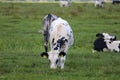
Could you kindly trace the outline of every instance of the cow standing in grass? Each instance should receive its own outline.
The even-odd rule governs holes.
[[[48,44],[50,33],[49,32],[51,23],[58,18],[56,15],[52,14],[50,14],[46,15],[43,19],[42,24],[43,30],[44,40],[44,44],[45,50],[47,53],[48,49]]]
[[[95,7],[99,8],[103,8],[104,6],[104,1],[102,0],[95,0]]]
[[[60,7],[69,7],[70,5],[70,0],[60,0]]]
[[[60,18],[58,18],[52,22],[50,27],[49,29],[49,33],[50,39],[49,37],[50,41],[49,39],[50,43],[50,48],[52,49],[48,52],[44,52],[40,55],[43,57],[47,57],[49,59],[50,63],[50,68],[52,69],[56,69],[57,67],[61,67],[59,68],[64,69],[64,64],[66,59],[66,55],[68,51],[68,50],[72,45],[74,41],[73,34],[73,32],[70,26],[67,21]]]

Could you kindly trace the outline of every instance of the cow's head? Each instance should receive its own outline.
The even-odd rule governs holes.
[[[111,41],[116,40],[116,36],[111,35],[107,33],[98,33],[97,32],[96,37],[100,37],[106,40],[106,39],[109,40],[113,40]]]
[[[54,50],[55,51],[45,52],[41,53],[41,57],[46,58],[48,58],[50,62],[50,68],[52,69],[56,69],[60,60],[60,57],[63,57],[67,54],[65,52],[61,52],[59,53],[58,51]]]

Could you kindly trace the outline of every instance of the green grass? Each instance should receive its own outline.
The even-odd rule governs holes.
[[[95,38],[96,33],[101,32],[107,32],[111,34],[116,35],[119,40],[120,38],[120,5],[112,5],[107,3],[105,4],[105,8],[101,9],[94,8],[94,4],[90,3],[82,3],[84,4],[78,3],[72,3],[72,6],[67,8],[60,8],[58,4],[54,3],[37,3],[39,4],[31,3],[0,3],[0,80],[74,80],[120,80],[119,75],[120,77],[120,55],[119,53],[109,52],[102,52],[92,53],[93,41],[94,41],[96,37]],[[42,29],[41,24],[42,19],[47,13],[52,13],[57,15],[67,20],[73,29],[75,41],[74,44],[69,50],[66,61],[64,70],[59,69],[53,70],[49,69],[49,61],[40,57],[40,53],[44,51],[43,42],[43,35],[37,32],[41,29]]]

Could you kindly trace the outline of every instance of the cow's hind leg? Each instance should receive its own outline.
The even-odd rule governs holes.
[[[66,58],[66,56],[62,57],[60,59],[60,65],[61,69],[64,69],[64,65]]]
[[[48,52],[48,45],[49,35],[48,31],[44,31],[44,47],[46,52]]]

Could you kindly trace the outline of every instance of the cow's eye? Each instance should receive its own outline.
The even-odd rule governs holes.
[[[56,65],[58,62],[58,58],[56,61]]]

